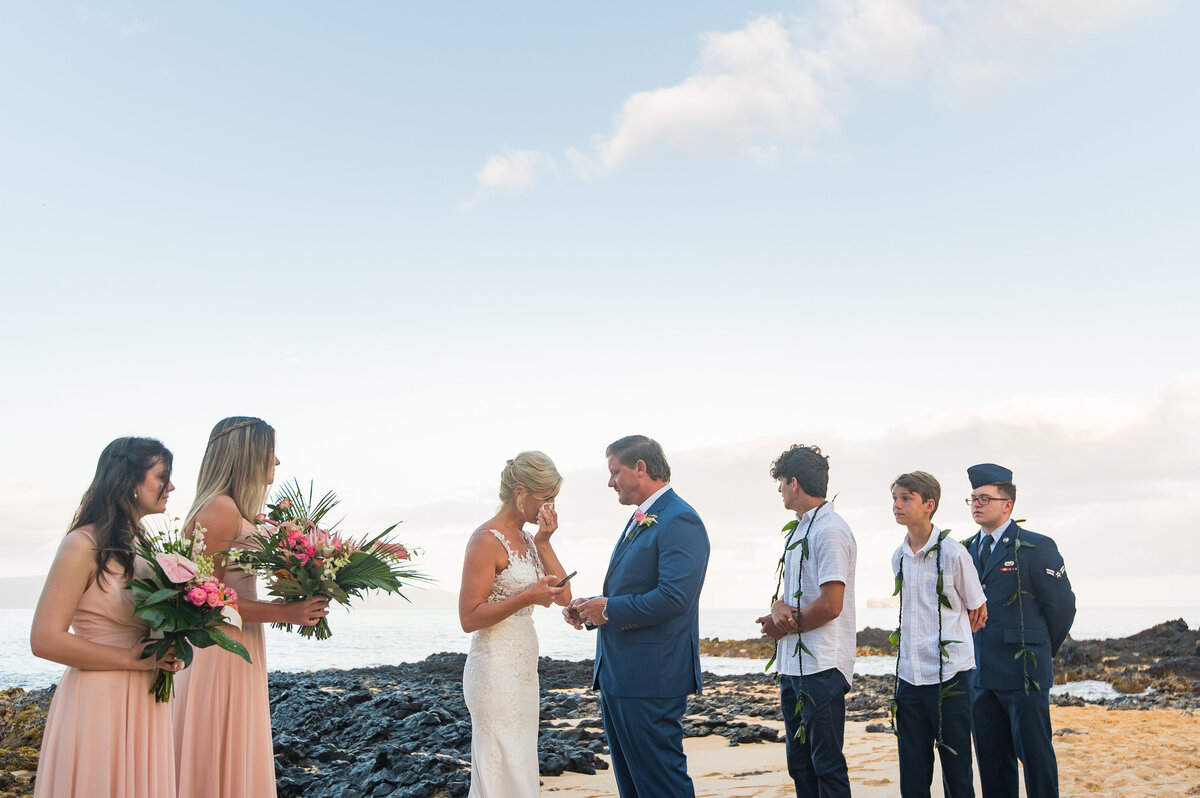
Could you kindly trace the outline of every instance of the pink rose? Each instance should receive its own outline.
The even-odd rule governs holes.
[[[640,522],[644,520],[647,514],[640,512],[635,512],[634,519],[636,522]]]
[[[260,513],[255,516],[255,524],[264,524],[267,520],[267,515]]]
[[[236,591],[226,585],[225,592],[225,598],[226,604],[236,604],[238,599],[238,595]]]
[[[195,577],[199,570],[198,565],[187,558],[172,552],[161,552],[155,554],[155,558],[169,580],[175,583],[184,584]]]
[[[289,500],[285,498],[278,502],[277,507],[281,509],[291,509],[293,505]]]
[[[206,602],[208,606],[214,608],[218,606],[222,603],[220,595],[218,591],[213,591],[215,592],[207,593]]]
[[[187,599],[196,606],[203,606],[207,600],[207,593],[203,588],[197,587],[188,591],[186,595]]]
[[[219,595],[220,591],[219,583],[214,580],[211,580],[204,583],[202,586],[205,591],[208,595]]]

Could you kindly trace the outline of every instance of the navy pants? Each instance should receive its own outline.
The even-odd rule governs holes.
[[[1055,798],[1059,795],[1057,763],[1053,747],[1049,708],[1049,695],[1047,691],[993,690],[976,688],[972,709],[972,722],[983,798],[1018,798],[1018,758],[1023,765],[1027,798]]]
[[[622,798],[695,798],[694,788],[686,768],[686,757],[683,750],[683,729],[681,719],[686,708],[687,697],[657,698],[629,698],[609,695],[601,691],[602,716],[619,793]]]
[[[930,798],[934,769],[934,753],[938,730],[938,696],[941,686],[937,684],[917,686],[900,679],[896,696],[898,706],[896,717],[900,771],[900,791],[902,798]],[[942,698],[942,743],[954,751],[938,748],[942,769],[943,790],[945,798],[974,798],[971,746],[971,697],[970,670],[951,676],[946,683],[948,690],[962,694]]]
[[[851,795],[847,765],[843,752],[845,712],[845,694],[850,690],[845,678],[836,668],[801,677],[780,675],[781,703],[787,736],[786,747],[788,770],[795,784],[797,798],[847,798]],[[795,736],[802,723],[806,731],[806,741],[802,744]],[[805,694],[800,714],[795,713],[802,689]]]

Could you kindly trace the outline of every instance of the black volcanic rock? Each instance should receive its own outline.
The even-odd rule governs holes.
[[[417,663],[361,669],[269,674],[277,785],[280,798],[465,796],[469,789],[471,725],[462,694],[463,654],[442,653]],[[1102,679],[1136,693],[1100,703],[1113,710],[1174,708],[1194,711],[1200,704],[1200,635],[1181,620],[1157,625],[1125,639],[1065,642],[1054,664],[1060,679]],[[592,661],[570,662],[543,658],[539,661],[540,703],[539,766],[544,777],[569,772],[591,774],[609,767],[597,693],[591,691]],[[705,673],[705,692],[689,698],[683,725],[687,736],[724,736],[731,746],[781,740],[782,733],[762,722],[782,720],[777,684],[771,674],[716,675]],[[0,747],[20,772],[30,769],[40,745],[45,716],[54,688],[32,691],[0,690]],[[848,721],[885,721],[894,683],[891,676],[856,676],[846,704]],[[29,778],[0,770],[0,789],[15,795],[29,795]],[[873,646],[882,630],[863,630],[859,643]],[[1056,705],[1077,706],[1086,702],[1071,696],[1053,696]]]

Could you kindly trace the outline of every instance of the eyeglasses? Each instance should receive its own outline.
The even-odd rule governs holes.
[[[970,507],[976,504],[982,507],[987,506],[992,501],[1006,501],[1007,497],[993,497],[985,495],[980,496],[974,496],[965,499],[966,506]]]

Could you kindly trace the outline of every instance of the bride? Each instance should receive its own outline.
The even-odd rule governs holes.
[[[499,512],[472,533],[466,550],[459,601],[460,624],[465,632],[474,632],[463,675],[464,698],[472,718],[472,769],[469,795],[473,798],[522,798],[539,794],[539,766],[537,744],[540,704],[538,673],[538,643],[532,619],[533,605],[568,604],[571,599],[570,586],[558,586],[565,573],[549,541],[559,524],[553,502],[563,481],[553,462],[541,452],[530,451],[509,460],[501,475]],[[537,523],[539,529],[533,537],[523,530],[525,524]]]

